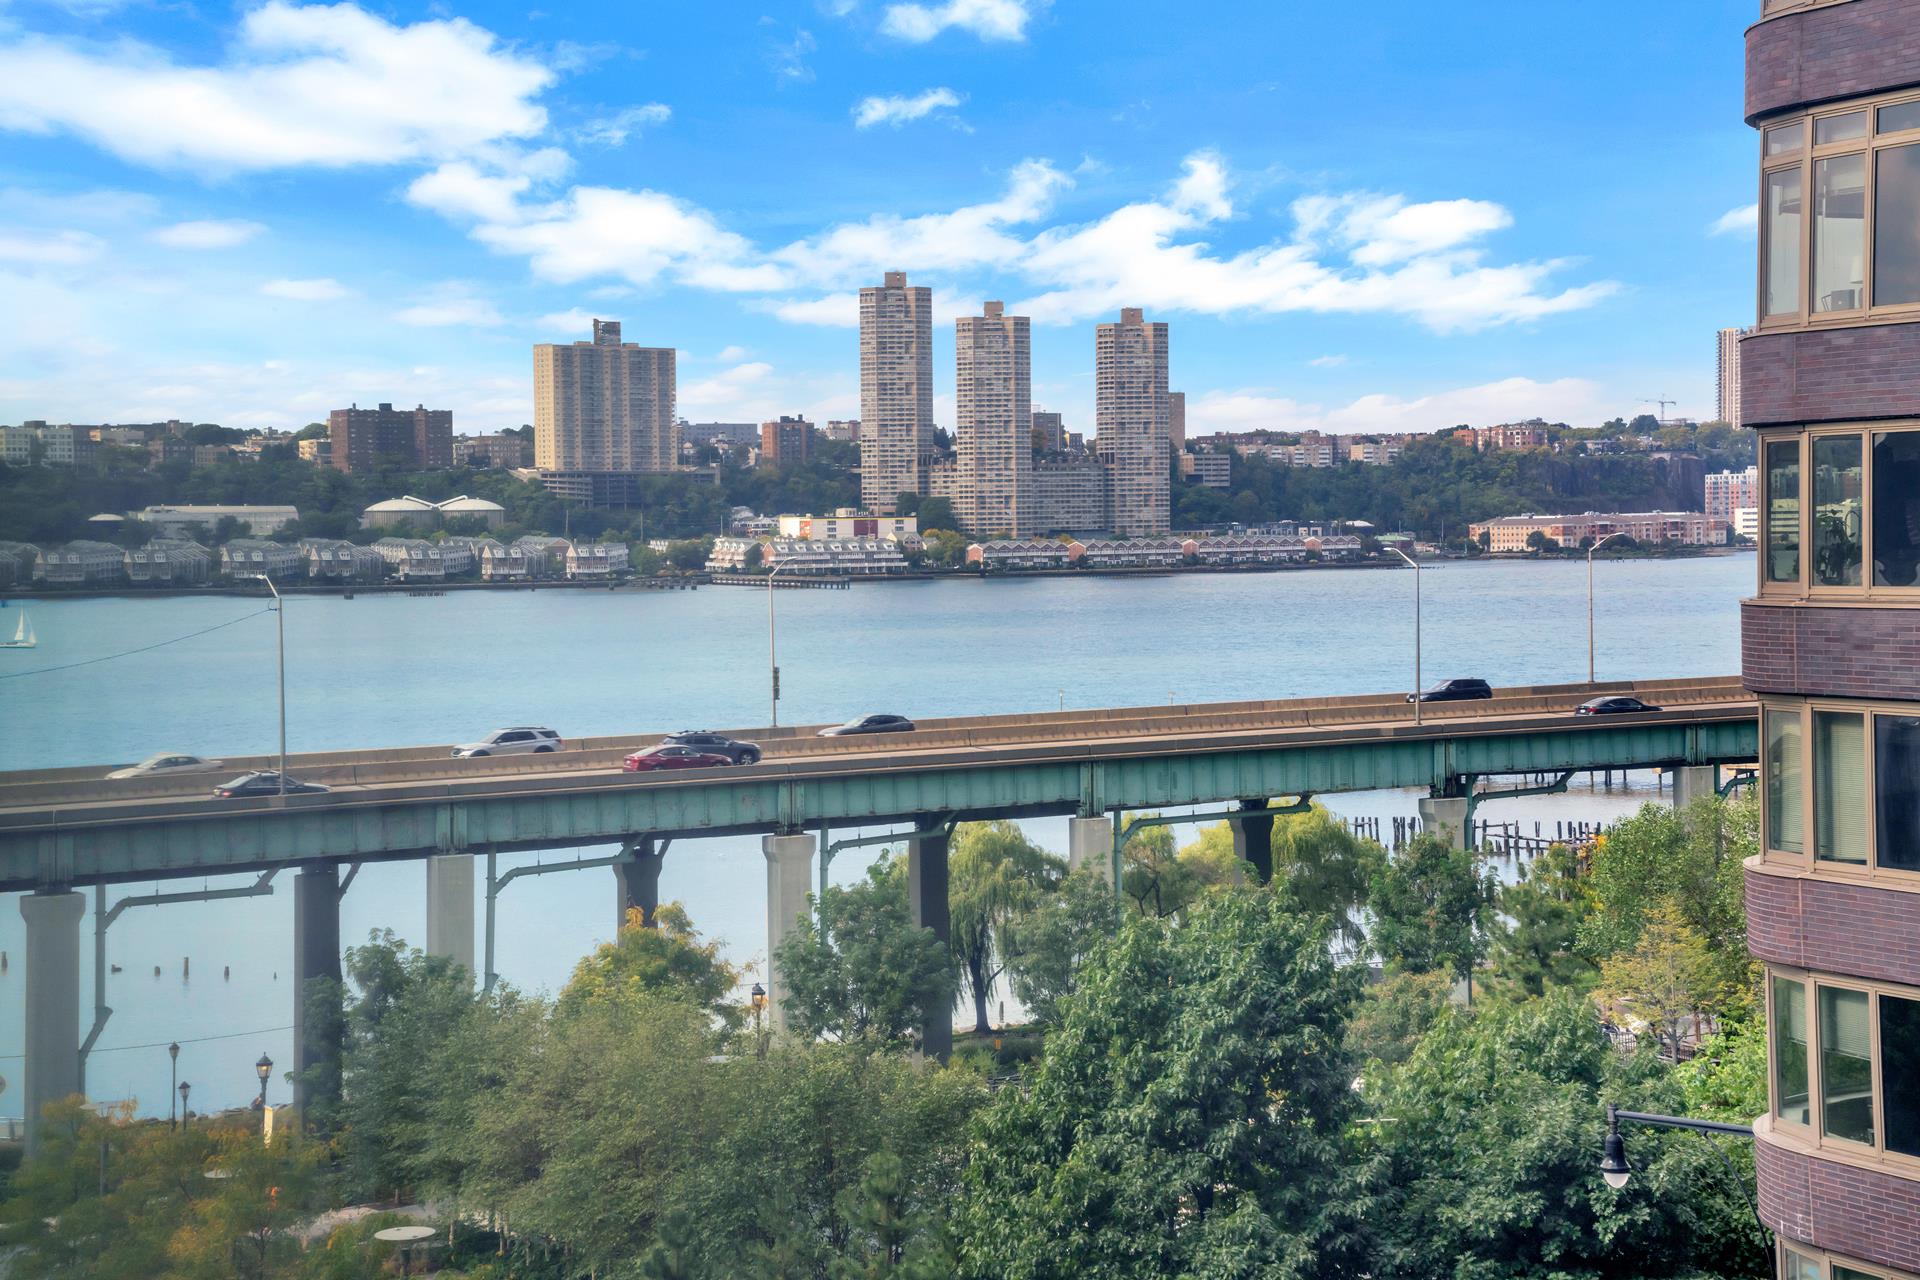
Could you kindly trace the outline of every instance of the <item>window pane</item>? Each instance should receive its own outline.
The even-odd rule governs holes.
[[[1783,1280],[1824,1280],[1821,1264],[1818,1260],[1806,1257],[1791,1250],[1785,1250],[1785,1266]]]
[[[1805,853],[1801,767],[1801,721],[1798,714],[1769,710],[1765,713],[1767,762],[1765,785],[1768,838],[1769,847],[1792,853]]]
[[[1800,577],[1799,556],[1799,513],[1800,505],[1799,442],[1794,440],[1770,441],[1766,446],[1767,517],[1767,548],[1766,571],[1768,581],[1797,583]]]
[[[1883,586],[1906,587],[1920,585],[1920,432],[1885,432],[1875,436],[1873,457],[1874,473],[1872,512],[1874,552],[1874,584]]]
[[[1797,313],[1800,309],[1798,293],[1801,234],[1802,197],[1800,170],[1796,168],[1768,173],[1765,178],[1764,226],[1766,256],[1765,315]]]
[[[1882,1280],[1882,1277],[1852,1269],[1841,1264],[1835,1263],[1832,1270],[1832,1280]]]
[[[1821,859],[1864,865],[1867,860],[1865,773],[1865,733],[1862,715],[1818,711],[1814,714],[1816,855]]]
[[[1870,997],[1864,992],[1818,987],[1821,1077],[1822,1134],[1872,1145],[1874,1141],[1868,1006]]]
[[[1874,298],[1875,306],[1920,302],[1920,145],[1882,148],[1877,154],[1875,207]]]
[[[1881,133],[1897,132],[1920,127],[1920,100],[1880,107],[1877,113],[1877,131]]]
[[[1809,1099],[1809,1049],[1805,985],[1799,981],[1776,977],[1772,980],[1773,1002],[1773,1048],[1776,1115],[1785,1121],[1802,1125],[1810,1124]]]
[[[1781,125],[1768,128],[1763,132],[1763,155],[1772,156],[1790,153],[1801,149],[1804,127],[1801,122],[1797,121],[1791,124]]]
[[[1816,145],[1845,141],[1864,137],[1866,132],[1866,112],[1861,110],[1816,119],[1814,126],[1814,139]]]
[[[1855,309],[1863,305],[1864,264],[1865,154],[1851,154],[1815,161],[1813,182],[1814,224],[1812,309],[1815,313]]]
[[[1879,996],[1879,1025],[1885,1137],[1886,1149],[1920,1157],[1920,1001],[1884,995]]]
[[[1862,441],[1860,436],[1817,437],[1812,443],[1813,491],[1812,567],[1815,585],[1854,586],[1861,582],[1863,480]]]
[[[1876,860],[1879,867],[1920,872],[1920,717],[1887,715],[1875,715],[1876,821],[1877,825]]]

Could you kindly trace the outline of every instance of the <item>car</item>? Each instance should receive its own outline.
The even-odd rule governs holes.
[[[731,766],[737,762],[731,756],[690,746],[663,744],[650,749],[629,754],[623,761],[623,772],[634,772]]]
[[[1646,703],[1635,697],[1620,695],[1594,697],[1576,707],[1575,714],[1579,716],[1656,712],[1663,709],[1658,706]]]
[[[106,775],[109,780],[120,780],[204,772],[219,768],[223,762],[219,760],[210,760],[191,755],[162,753],[154,755],[133,766],[113,771]]]
[[[1420,692],[1417,699],[1423,703],[1483,699],[1493,698],[1493,690],[1486,680],[1477,678],[1456,678],[1442,681]],[[1406,701],[1410,703],[1415,701],[1414,694],[1407,694]]]
[[[659,745],[675,745],[692,747],[702,751],[727,756],[732,763],[747,765],[758,763],[762,757],[761,748],[756,744],[735,740],[717,732],[686,730],[667,735]]]
[[[550,728],[522,726],[497,730],[477,742],[456,746],[452,752],[453,758],[470,758],[512,754],[555,752],[564,748],[564,742],[556,732]]]
[[[841,736],[914,731],[916,727],[912,721],[902,716],[887,714],[871,714],[819,731],[818,736]]]
[[[281,775],[271,771],[257,771],[244,774],[215,788],[213,794],[220,798],[231,798],[282,794]],[[290,776],[285,779],[284,794],[312,794],[329,792],[330,788],[320,784],[302,782]]]

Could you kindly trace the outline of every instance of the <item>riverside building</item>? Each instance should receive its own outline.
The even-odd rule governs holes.
[[[679,440],[676,412],[676,349],[645,347],[622,341],[619,321],[592,321],[592,341],[567,344],[537,344],[534,348],[535,464],[548,488],[561,496],[605,506],[638,500],[639,476],[671,470],[678,460]]]
[[[1033,530],[1032,495],[1032,439],[1030,318],[1006,315],[1002,302],[988,301],[981,316],[956,319],[956,407],[954,509],[963,528],[976,535],[1008,535],[1016,539]]]
[[[861,418],[858,439],[860,454],[862,507],[879,514],[893,514],[900,493],[926,493],[925,473],[934,449],[932,394],[931,289],[924,286],[910,287],[905,272],[885,272],[883,285],[860,289]]]
[[[1168,328],[1165,322],[1145,322],[1141,308],[1122,308],[1120,322],[1096,326],[1096,452],[1107,470],[1109,523],[1113,533],[1121,537],[1164,535],[1170,528],[1170,403],[1168,389]]]
[[[1778,1273],[1793,1280],[1857,1280],[1920,1275],[1920,312],[1920,43],[1920,0],[1768,0],[1747,35],[1746,120],[1756,131],[1760,228],[1756,326],[1739,339],[1738,419],[1756,432],[1762,485],[1756,593],[1742,604],[1743,682],[1761,701],[1761,852],[1745,866],[1749,948],[1764,968],[1769,1046],[1769,1109],[1755,1124],[1759,1214],[1777,1235]]]

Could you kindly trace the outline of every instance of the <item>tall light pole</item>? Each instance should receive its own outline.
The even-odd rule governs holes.
[[[1591,544],[1587,550],[1588,582],[1588,612],[1589,667],[1588,684],[1595,683],[1595,638],[1594,615],[1594,553],[1606,542],[1620,535],[1619,531],[1608,534]]]
[[[175,1085],[170,1090],[169,1098],[170,1112],[170,1129],[175,1128],[174,1111],[174,1099],[172,1095],[177,1087],[177,1063],[180,1047],[177,1041],[169,1044],[169,1052],[171,1063],[171,1072]],[[184,1107],[184,1091],[181,1091],[181,1102]]]
[[[1390,548],[1415,571],[1415,610],[1414,683],[1413,701],[1415,710],[1414,717],[1416,725],[1421,724],[1423,719],[1421,659],[1421,596],[1420,577],[1421,565],[1397,547]]]
[[[286,695],[284,629],[284,602],[271,577],[271,571],[266,571],[263,576],[276,602],[275,607],[278,637],[279,756],[278,789],[281,796],[286,795]]]
[[[269,1056],[263,1052],[260,1058],[255,1065],[260,1087],[259,1094],[259,1103],[262,1113],[262,1120],[263,1130],[266,1123],[266,1107],[267,1087],[274,1064]]]
[[[776,654],[775,613],[775,595],[774,578],[794,561],[784,560],[768,573],[768,608],[770,687],[771,696],[770,727],[778,727],[778,711],[777,706],[780,694],[779,671]]]

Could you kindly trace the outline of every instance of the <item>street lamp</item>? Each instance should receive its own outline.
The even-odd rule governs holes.
[[[1419,725],[1423,720],[1421,695],[1422,685],[1421,662],[1421,612],[1420,565],[1396,546],[1389,548],[1415,571],[1415,604],[1414,691],[1413,696],[1415,724]]]
[[[777,706],[780,695],[779,669],[776,658],[775,627],[775,594],[774,579],[778,573],[793,564],[792,558],[782,561],[768,573],[768,609],[770,683],[771,695],[770,727],[778,727],[778,713]]]
[[[169,1044],[168,1049],[171,1064],[170,1068],[172,1079],[177,1083],[177,1060],[179,1055],[180,1047],[177,1041]],[[172,1090],[170,1089],[169,1101],[170,1105],[170,1113],[169,1120],[171,1129],[176,1128]],[[184,1102],[184,1090],[182,1090],[182,1102]]]
[[[755,982],[750,989],[750,1001],[753,1009],[755,1022],[755,1056],[764,1057],[767,1050],[767,1042],[762,1030],[762,1018],[768,1003],[767,991],[759,982]]]
[[[1588,609],[1587,614],[1589,649],[1589,667],[1588,684],[1595,683],[1594,576],[1594,553],[1608,541],[1622,535],[1617,531],[1606,535],[1591,544],[1587,550],[1588,584]]]
[[[264,1124],[267,1085],[274,1065],[269,1056],[263,1053],[255,1065],[260,1085],[259,1102],[262,1111]]]
[[[278,793],[283,797],[286,793],[286,694],[284,628],[284,602],[272,579],[270,571],[264,571],[263,577],[276,602],[275,608],[278,640],[279,755]]]
[[[181,1126],[187,1124],[189,1118],[188,1099],[190,1088],[189,1082],[181,1081],[178,1086]]]
[[[1622,1122],[1662,1128],[1687,1130],[1707,1134],[1727,1134],[1751,1138],[1755,1132],[1750,1126],[1666,1115],[1622,1110],[1609,1102],[1606,1106],[1607,1127],[1599,1169],[1607,1185],[1615,1190],[1623,1190],[1627,1185],[1633,1172],[1619,1127]],[[1719,1144],[1709,1141],[1709,1145],[1720,1158],[1730,1177],[1739,1188],[1759,1229],[1766,1249],[1770,1275],[1776,1271],[1770,1231],[1760,1217],[1753,1196]]]

